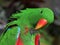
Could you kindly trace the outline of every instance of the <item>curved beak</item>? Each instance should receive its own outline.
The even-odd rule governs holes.
[[[45,19],[40,19],[37,24],[35,28],[36,30],[41,28],[45,26],[47,24],[47,20]]]

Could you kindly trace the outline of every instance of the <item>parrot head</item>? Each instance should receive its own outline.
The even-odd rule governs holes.
[[[51,24],[54,20],[54,14],[52,10],[47,8],[45,9],[44,7],[41,11],[41,16],[40,14],[41,17],[39,21],[38,21],[36,26],[35,29],[37,29],[41,28],[47,24]]]

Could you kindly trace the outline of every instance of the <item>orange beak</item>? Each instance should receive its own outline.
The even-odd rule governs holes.
[[[41,28],[45,26],[47,24],[47,20],[45,19],[40,19],[37,24],[35,28],[36,30]]]

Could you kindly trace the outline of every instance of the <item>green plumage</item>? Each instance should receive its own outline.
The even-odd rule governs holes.
[[[25,10],[21,10],[21,13],[14,14],[9,18],[14,18],[18,19],[14,21],[7,24],[6,28],[12,25],[16,24],[17,26],[17,27],[13,27],[9,30],[6,30],[8,31],[4,34],[6,35],[3,35],[1,41],[0,40],[0,45],[15,45],[17,39],[16,38],[18,31],[17,33],[18,29],[16,28],[19,27],[20,27],[21,31],[20,32],[20,36],[23,41],[24,45],[35,45],[34,40],[34,38],[36,34],[31,35],[29,31],[26,35],[25,33],[26,29],[25,31],[25,27],[28,27],[28,29],[33,28],[35,28],[36,25],[39,20],[39,19],[43,18],[47,20],[49,25],[51,23],[54,21],[54,15],[53,11],[50,10],[52,9],[46,8],[28,8]],[[44,28],[43,27],[43,29],[44,29]],[[39,30],[40,30],[40,29],[39,28]]]

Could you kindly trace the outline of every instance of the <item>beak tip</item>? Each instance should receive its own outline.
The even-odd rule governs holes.
[[[37,30],[37,28],[34,29]]]

